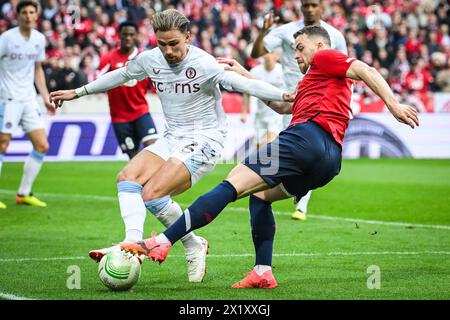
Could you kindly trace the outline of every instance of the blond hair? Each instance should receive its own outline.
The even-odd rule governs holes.
[[[190,22],[185,16],[178,11],[174,9],[169,9],[162,11],[153,15],[153,28],[155,32],[160,31],[164,31],[162,32],[173,30],[173,29],[178,30],[183,33],[185,33],[188,31]]]

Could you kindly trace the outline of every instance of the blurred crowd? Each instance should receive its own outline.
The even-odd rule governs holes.
[[[192,43],[213,55],[235,58],[249,69],[260,62],[250,57],[251,45],[257,34],[266,13],[272,10],[280,17],[279,24],[301,19],[301,0],[182,0],[178,1],[164,0],[41,0],[42,12],[38,28],[46,37],[48,46],[45,67],[49,90],[74,88],[94,79],[101,55],[117,46],[119,41],[117,26],[126,19],[139,23],[139,45],[142,50],[156,47],[156,38],[152,28],[152,14],[171,7],[178,9],[191,20]],[[339,29],[346,37],[350,55],[356,57],[377,68],[389,82],[397,94],[405,99],[415,99],[420,111],[433,111],[429,102],[431,92],[450,92],[450,6],[448,0],[387,0],[383,1],[361,0],[323,0],[325,11],[322,19]],[[0,1],[0,33],[16,25],[15,8],[19,0]],[[368,103],[374,96],[364,86],[358,85],[355,92]]]

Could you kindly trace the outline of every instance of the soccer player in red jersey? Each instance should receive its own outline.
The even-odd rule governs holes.
[[[151,84],[150,78],[139,81],[133,79],[121,86],[108,90],[108,96],[111,118],[118,143],[124,153],[128,155],[131,160],[138,152],[141,144],[145,147],[156,141],[157,137],[157,131],[155,125],[149,112],[149,106],[146,99],[146,94]],[[124,67],[127,62],[135,58],[140,52],[136,46],[138,29],[136,24],[129,21],[125,21],[119,25],[120,47],[105,53],[101,58],[98,77],[111,71]]]
[[[273,242],[275,231],[275,223],[271,205],[272,202],[292,197],[300,198],[310,190],[324,186],[340,172],[342,142],[350,118],[351,80],[362,80],[385,102],[389,110],[398,121],[414,128],[419,125],[416,108],[398,102],[389,86],[375,69],[360,61],[335,50],[330,50],[330,39],[326,30],[319,26],[307,26],[294,34],[296,51],[295,58],[302,72],[305,76],[298,86],[296,97],[293,104],[268,102],[269,106],[279,113],[293,113],[293,118],[289,127],[280,133],[278,138],[248,157],[231,171],[227,178],[211,191],[203,195],[192,204],[176,222],[163,233],[141,241],[122,243],[120,247],[133,253],[145,254],[151,259],[160,262],[164,261],[172,245],[184,235],[209,223],[232,201],[250,195],[251,228],[256,255],[255,266],[248,276],[233,285],[234,288],[273,288],[278,285],[271,270]],[[230,68],[248,76],[248,72],[234,61],[229,61]]]

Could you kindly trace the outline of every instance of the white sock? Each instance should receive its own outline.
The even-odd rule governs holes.
[[[310,199],[312,191],[310,191],[304,196],[303,196],[297,204],[296,209],[304,213],[307,213],[307,209],[308,203]]]
[[[155,215],[156,217],[165,227],[169,227],[176,222],[178,218],[182,216],[183,212],[181,208],[177,202],[170,198],[169,201],[165,207]],[[184,236],[180,239],[182,242],[185,249],[198,248],[199,245],[201,245],[196,236],[192,231]],[[170,241],[162,234],[166,240],[166,241]]]
[[[40,172],[45,154],[37,152],[38,151],[33,150],[30,155],[25,162],[24,165],[22,180],[18,190],[18,194],[26,196],[30,194],[32,189],[32,186],[39,172]]]
[[[118,197],[121,215],[125,225],[125,242],[142,240],[143,238],[144,225],[146,216],[146,210],[144,202],[141,195],[142,186],[132,181],[123,181],[118,183]]]
[[[157,243],[170,243],[169,239],[163,234],[165,233],[161,233],[157,235],[156,238]]]
[[[257,265],[252,269],[254,269],[256,273],[260,276],[267,271],[272,269],[272,267],[267,265]]]

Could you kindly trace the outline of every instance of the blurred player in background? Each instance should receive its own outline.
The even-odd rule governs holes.
[[[45,106],[50,114],[54,115],[55,111],[54,103],[49,102],[49,96],[42,64],[45,59],[45,50],[46,42],[43,34],[34,29],[38,16],[38,4],[34,1],[27,0],[19,2],[17,6],[18,26],[7,31],[0,35],[0,174],[4,155],[11,140],[12,135],[20,125],[32,143],[33,149],[30,155],[25,162],[23,174],[16,198],[16,203],[20,204],[44,207],[48,204],[35,197],[32,193],[32,186],[42,167],[43,159],[49,148],[45,130],[45,126],[36,97],[35,84],[44,100]],[[7,208],[4,204],[0,202],[0,208]]]
[[[272,52],[276,49],[282,49],[281,62],[284,75],[285,89],[291,92],[295,91],[299,81],[304,75],[300,71],[294,57],[295,53],[293,34],[301,29],[305,26],[314,25],[319,25],[325,28],[329,34],[331,39],[331,48],[341,51],[342,53],[347,54],[347,48],[344,36],[335,28],[321,19],[324,10],[322,0],[303,0],[301,8],[304,20],[291,22],[273,29],[268,33],[269,29],[274,25],[275,19],[273,13],[269,13],[264,22],[253,45],[251,54],[254,59],[264,55],[268,52]],[[296,207],[296,211],[292,215],[293,219],[302,221],[306,220],[306,216],[308,203],[311,196],[311,192],[309,192],[299,200]],[[283,115],[283,125],[285,129],[292,119],[292,115]]]
[[[88,94],[103,92],[123,84],[133,79],[140,81],[150,77],[160,99],[166,122],[166,130],[163,137],[137,154],[118,175],[118,194],[120,208],[126,231],[125,241],[142,240],[147,207],[165,226],[171,226],[182,214],[182,208],[170,198],[187,190],[213,169],[220,159],[226,134],[226,123],[219,83],[226,88],[248,93],[263,99],[279,101],[292,101],[292,95],[260,80],[251,80],[232,72],[224,70],[224,65],[219,64],[216,59],[202,50],[190,44],[189,20],[177,10],[169,9],[153,15],[153,27],[157,37],[158,47],[144,52],[121,68],[106,74],[81,88],[51,92],[51,98],[59,107],[63,101],[75,99]],[[206,240],[189,232],[183,239],[188,266],[188,274],[190,282],[201,282],[205,274],[205,267],[208,244]],[[107,251],[119,249],[119,245],[101,250],[91,251],[91,257],[99,260]]]
[[[151,79],[147,78],[141,81],[131,80],[123,85],[109,90],[108,95],[111,119],[118,143],[124,153],[128,155],[131,160],[139,151],[141,144],[146,147],[155,142],[157,138],[157,133],[155,125],[149,111],[149,106],[146,99],[146,94],[151,85]],[[138,28],[136,24],[130,21],[125,21],[119,27],[120,47],[104,54],[101,58],[98,76],[122,67],[129,61],[134,59],[140,52],[136,46]]]
[[[337,50],[332,50],[330,38],[326,30],[320,26],[308,26],[295,33],[295,58],[305,77],[299,84],[294,103],[280,103],[268,102],[269,107],[282,114],[292,113],[293,117],[289,127],[281,132],[277,139],[261,148],[235,167],[228,175],[226,179],[209,192],[201,196],[185,210],[183,215],[163,233],[141,241],[122,243],[121,248],[135,254],[145,254],[149,258],[161,263],[165,260],[173,244],[187,233],[207,225],[217,217],[228,204],[246,196],[250,196],[250,211],[252,234],[256,256],[255,265],[245,278],[234,284],[232,288],[261,288],[268,289],[277,287],[277,282],[272,273],[273,244],[276,226],[272,209],[273,202],[293,197],[300,198],[310,190],[325,186],[340,172],[342,159],[342,144],[351,115],[352,80],[362,80],[385,102],[388,109],[399,122],[414,128],[420,124],[416,109],[412,106],[400,104],[387,83],[376,69]],[[238,72],[247,76],[252,76],[241,66],[232,60],[228,63]],[[267,170],[269,164],[278,170]]]
[[[280,131],[283,129],[282,116],[274,111],[258,98],[257,101],[254,122],[254,126],[256,134],[256,146],[257,148],[275,139]],[[250,72],[255,78],[263,80],[277,87],[281,88],[284,86],[283,81],[283,73],[281,65],[278,62],[280,56],[278,52],[274,50],[274,52],[263,55],[263,63],[251,69]],[[248,95],[244,95],[244,99],[241,116],[241,120],[244,124],[247,121],[250,102],[252,98]]]

